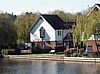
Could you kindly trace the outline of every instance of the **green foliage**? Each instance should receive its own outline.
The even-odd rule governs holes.
[[[28,36],[28,31],[31,25],[36,21],[38,16],[37,13],[34,13],[34,14],[30,12],[30,13],[27,12],[24,14],[16,16],[11,14],[5,13],[0,13],[0,48],[2,48],[2,46],[9,46],[11,44],[12,45],[17,43],[15,42],[19,43],[23,43],[27,42],[29,38],[28,39],[29,34]]]
[[[15,19],[15,16],[14,16],[10,14],[9,14],[5,13],[7,14],[1,13],[0,14],[0,49],[2,45],[3,46],[9,46],[9,44],[15,44],[16,43],[16,39],[17,35],[16,37],[16,32],[14,26],[12,25]]]
[[[86,39],[87,39],[93,34],[100,33],[100,31],[96,31],[99,30],[100,30],[100,10],[96,11],[92,11],[88,17],[87,18],[87,22],[86,29],[87,33],[86,31],[85,33],[87,37]]]
[[[38,16],[35,12],[35,14],[31,13],[27,13],[29,12],[25,13],[23,16],[23,14],[18,16],[17,17],[14,23],[14,25],[16,28],[17,33],[18,37],[17,41],[18,45],[19,43],[23,43],[28,42],[29,36],[28,31],[31,25],[33,25],[33,24],[36,20]]]
[[[77,15],[77,17],[76,24],[77,24],[74,30],[73,31],[74,43],[74,44],[79,43],[82,41],[82,36],[86,22],[85,20],[85,16],[81,15]]]
[[[62,20],[66,22],[69,21],[75,21],[76,19],[76,14],[67,13],[61,10],[56,10],[52,12],[51,13],[51,14],[55,14],[59,16]]]
[[[79,44],[82,38],[83,35],[83,40],[84,42],[88,40],[86,39],[90,39],[88,38],[93,34],[99,34],[100,36],[100,10],[97,11],[92,11],[91,14],[90,12],[88,16],[84,15],[78,16],[77,19],[77,24],[75,29],[74,30],[73,34],[74,38],[74,42],[77,43],[78,42]]]

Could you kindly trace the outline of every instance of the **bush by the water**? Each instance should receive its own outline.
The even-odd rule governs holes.
[[[38,47],[33,47],[32,49],[32,53],[49,53],[49,51],[53,48],[46,46],[44,48]]]

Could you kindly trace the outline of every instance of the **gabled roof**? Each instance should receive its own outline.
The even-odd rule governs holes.
[[[94,4],[96,5],[100,7],[100,4]]]
[[[99,9],[100,11],[100,4],[95,4],[92,9],[92,10],[96,10],[94,9],[98,10]]]
[[[64,22],[59,16],[55,15],[42,14],[41,14],[35,23],[29,28],[28,32],[30,32],[36,24],[37,23],[39,19],[43,19],[44,18],[55,30],[60,29],[67,29],[71,28],[68,23]]]
[[[100,4],[95,4],[91,9],[87,16],[89,16],[90,15],[92,11],[97,10],[95,11],[100,10]]]
[[[67,28],[64,21],[58,16],[56,15],[49,15],[43,14],[45,15],[41,15],[51,26],[55,29],[66,29]]]
[[[100,4],[95,4],[92,8],[92,12],[95,8],[100,9]]]

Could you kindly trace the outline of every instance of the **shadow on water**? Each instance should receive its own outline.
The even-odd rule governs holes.
[[[90,63],[83,63],[77,62],[79,63],[74,62],[76,63],[67,62],[51,61],[38,61],[40,60],[34,61],[28,61],[22,60],[24,61],[19,61],[7,59],[3,59],[1,60],[0,61],[0,74],[100,74],[100,64],[96,63],[98,64]]]

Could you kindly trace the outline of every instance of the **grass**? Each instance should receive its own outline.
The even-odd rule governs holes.
[[[38,56],[56,56],[54,57],[59,56],[64,56],[64,54],[31,54],[29,55]]]

